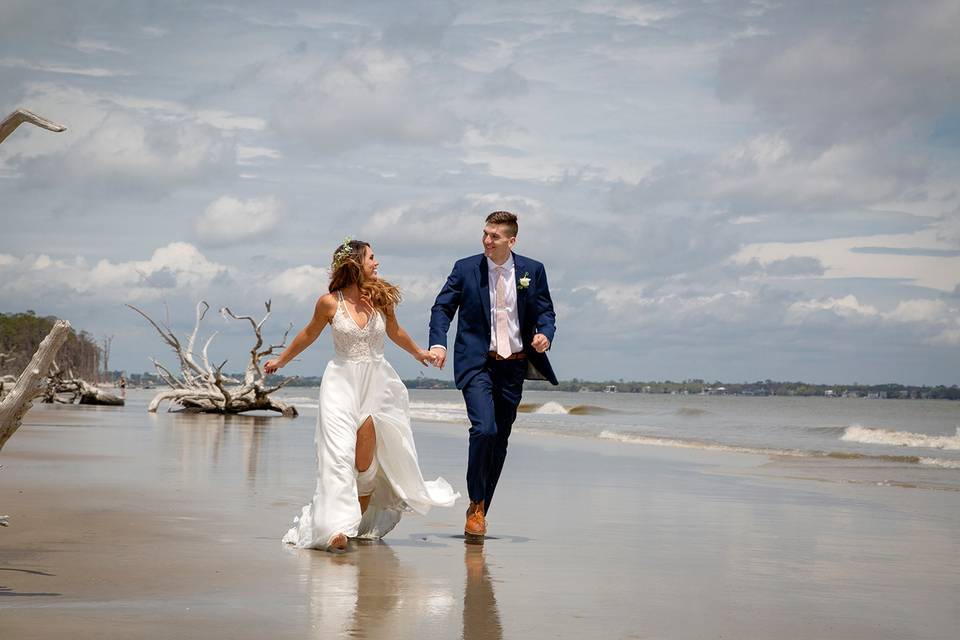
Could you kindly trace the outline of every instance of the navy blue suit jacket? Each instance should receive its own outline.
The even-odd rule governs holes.
[[[473,376],[483,369],[487,360],[491,339],[491,315],[488,267],[486,257],[481,254],[457,260],[431,311],[429,346],[447,346],[447,332],[455,314],[459,317],[453,351],[454,373],[457,388],[463,389]],[[527,379],[546,380],[557,386],[558,382],[545,353],[537,353],[530,344],[535,333],[541,333],[553,343],[555,331],[555,315],[544,266],[540,262],[513,253],[516,283],[525,276],[530,278],[529,287],[517,289],[517,310],[523,349],[527,356]]]

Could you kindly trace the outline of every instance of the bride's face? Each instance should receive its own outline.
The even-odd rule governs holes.
[[[378,271],[379,264],[375,257],[371,247],[364,247],[364,257],[362,261],[362,265],[364,276],[368,279],[376,279],[378,276]]]

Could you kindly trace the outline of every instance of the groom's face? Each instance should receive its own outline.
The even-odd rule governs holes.
[[[507,225],[497,224],[488,224],[484,227],[483,234],[483,240],[484,254],[499,264],[506,260],[510,253],[516,242],[516,236],[508,236],[508,230]]]

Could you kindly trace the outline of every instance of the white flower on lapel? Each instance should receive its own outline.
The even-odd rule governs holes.
[[[529,287],[530,282],[530,278],[528,272],[525,272],[523,276],[518,280],[518,289],[525,289]]]

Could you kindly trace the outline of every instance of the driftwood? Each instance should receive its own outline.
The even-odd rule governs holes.
[[[21,124],[28,123],[55,132],[62,132],[67,129],[63,126],[41,117],[26,109],[18,109],[7,116],[0,124],[0,144]]]
[[[116,406],[124,406],[125,402],[123,398],[109,393],[73,375],[72,370],[65,376],[55,361],[51,367],[43,393],[43,403],[50,403]]]
[[[13,388],[0,403],[0,450],[5,443],[20,426],[24,415],[32,405],[32,401],[43,392],[42,379],[47,375],[57,352],[66,340],[69,334],[70,324],[64,320],[57,320],[47,337],[42,341],[32,359],[20,376]]]
[[[297,417],[297,409],[269,396],[293,380],[288,379],[274,386],[266,386],[266,377],[260,364],[261,359],[284,347],[291,327],[287,327],[280,345],[270,345],[263,349],[262,327],[271,314],[271,301],[265,302],[266,314],[259,322],[250,316],[237,316],[227,307],[220,308],[220,313],[225,318],[249,321],[255,334],[255,340],[242,381],[224,376],[222,371],[227,360],[218,365],[210,365],[208,350],[216,332],[211,335],[203,346],[199,360],[194,352],[198,330],[203,319],[210,307],[206,301],[201,301],[196,307],[196,322],[185,346],[166,325],[161,326],[143,311],[131,305],[127,305],[146,319],[157,331],[178,357],[180,373],[178,377],[154,358],[153,362],[159,376],[170,388],[156,394],[148,406],[148,411],[154,413],[164,400],[179,405],[188,411],[208,413],[232,414],[258,410],[276,411],[287,417]]]

